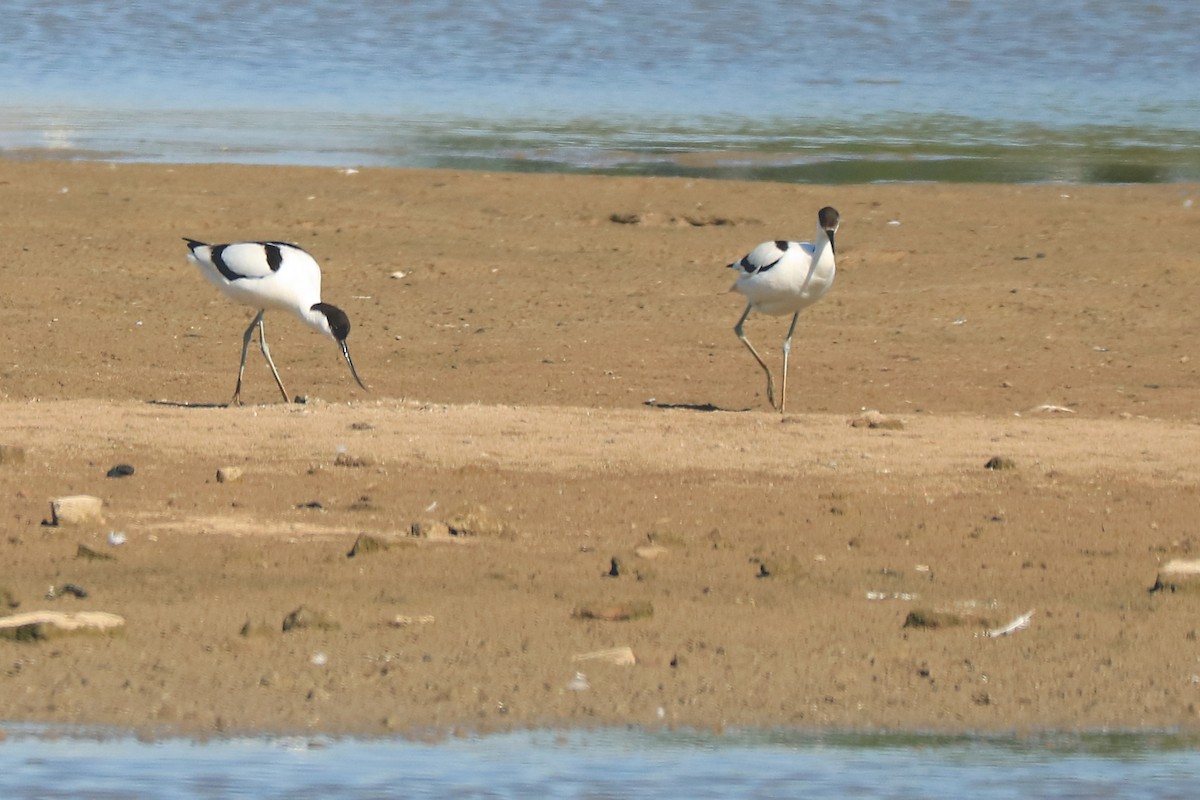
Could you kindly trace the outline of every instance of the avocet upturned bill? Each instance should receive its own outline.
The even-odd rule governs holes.
[[[236,243],[211,245],[185,237],[189,249],[188,260],[199,268],[204,277],[231,300],[258,309],[257,315],[245,331],[240,365],[232,404],[239,404],[247,351],[254,329],[258,327],[260,347],[286,403],[291,401],[271,357],[264,335],[263,317],[267,310],[291,311],[310,327],[337,342],[354,378],[360,387],[367,388],[358,376],[347,347],[346,339],[350,331],[350,322],[344,311],[321,300],[321,274],[319,265],[311,255],[296,245],[277,241]]]
[[[747,307],[735,326],[734,331],[766,373],[768,401],[782,414],[785,408],[788,361],[792,338],[800,311],[820,299],[831,286],[835,276],[835,236],[840,220],[838,210],[825,206],[818,212],[818,225],[815,243],[778,240],[761,243],[739,261],[727,265],[740,273],[732,289],[742,293],[748,300]],[[774,381],[771,370],[743,333],[743,326],[752,309],[772,316],[793,315],[783,346],[782,388],[776,405]]]

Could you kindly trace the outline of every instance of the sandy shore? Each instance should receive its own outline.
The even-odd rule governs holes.
[[[1163,561],[1197,556],[1199,336],[1189,311],[1200,288],[1197,186],[804,186],[503,174],[0,161],[0,332],[11,345],[0,363],[0,444],[15,448],[0,463],[0,586],[14,611],[108,611],[126,618],[122,633],[0,642],[0,694],[6,719],[109,724],[192,733],[307,730],[367,734],[590,724],[971,730],[1198,727],[1197,595],[1148,593]],[[350,348],[370,393],[356,387],[334,346],[284,315],[267,316],[271,350],[289,389],[309,402],[284,406],[258,351],[250,353],[243,408],[227,408],[249,310],[228,303],[185,262],[182,237],[287,239],[305,245],[325,266],[325,298],[351,315]],[[836,286],[798,325],[786,417],[768,409],[761,372],[730,330],[743,308],[723,265],[765,238],[812,238],[816,208],[831,203],[842,212]],[[50,499],[78,493],[104,499],[103,523],[49,527]],[[753,316],[745,330],[768,359],[777,360],[787,321]],[[960,626],[904,627],[910,613],[958,615]],[[1032,610],[1030,626],[1002,639],[980,634]],[[579,656],[627,647],[637,663],[621,665]],[[883,413],[891,427],[854,426],[868,408]],[[285,618],[302,607],[313,624],[283,631]],[[347,555],[362,534],[388,547]],[[217,482],[217,469],[241,467],[240,481]],[[116,463],[135,466],[128,478],[105,477]],[[80,557],[80,544],[112,559]]]

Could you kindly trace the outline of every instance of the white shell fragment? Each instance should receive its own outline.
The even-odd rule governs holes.
[[[995,638],[1011,634],[1028,627],[1035,610],[1030,610],[1014,619],[1006,625],[1001,627],[987,630],[984,635],[989,638]]]

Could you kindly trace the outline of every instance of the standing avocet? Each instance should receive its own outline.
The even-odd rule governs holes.
[[[237,382],[231,404],[241,404],[240,395],[248,347],[254,330],[257,325],[261,350],[286,403],[291,401],[271,357],[264,335],[263,316],[268,309],[291,311],[311,328],[337,341],[355,380],[363,390],[367,388],[357,374],[346,344],[350,328],[349,318],[341,309],[321,301],[321,274],[319,265],[311,255],[297,245],[281,242],[245,242],[211,245],[184,237],[189,249],[188,260],[199,268],[204,277],[233,301],[258,309],[258,313],[245,332]]]
[[[767,395],[772,407],[783,413],[785,408],[788,361],[793,333],[801,310],[819,300],[832,285],[835,275],[835,250],[834,239],[840,220],[838,210],[828,206],[819,210],[817,233],[815,243],[778,240],[761,243],[739,261],[727,265],[740,273],[732,289],[746,296],[749,303],[734,328],[735,332],[767,375]],[[743,333],[743,326],[752,309],[773,316],[794,315],[783,345],[783,378],[779,401],[776,405],[774,381],[771,370]]]

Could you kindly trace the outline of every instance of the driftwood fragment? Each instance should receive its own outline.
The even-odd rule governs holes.
[[[622,646],[573,655],[572,662],[587,661],[601,661],[620,666],[631,666],[636,664],[637,660],[631,647]]]
[[[48,638],[52,635],[85,632],[110,632],[125,626],[125,619],[118,615],[106,612],[78,612],[34,611],[0,617],[0,637],[18,641],[34,641]]]

